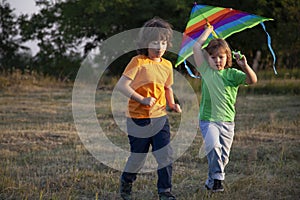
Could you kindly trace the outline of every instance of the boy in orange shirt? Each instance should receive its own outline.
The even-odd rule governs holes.
[[[124,95],[130,98],[128,105],[127,122],[127,128],[131,154],[128,159],[124,170],[120,179],[120,193],[122,198],[127,200],[131,198],[132,183],[136,180],[137,174],[144,164],[151,144],[152,152],[155,157],[158,164],[158,168],[157,172],[158,176],[157,186],[160,200],[173,200],[176,198],[171,194],[172,160],[172,150],[170,144],[170,129],[166,109],[166,102],[173,111],[181,112],[180,106],[175,104],[172,87],[173,81],[173,70],[171,62],[162,57],[167,48],[171,46],[171,41],[173,32],[170,24],[159,18],[153,18],[145,23],[140,32],[138,46],[137,56],[133,57],[127,66],[116,86]]]

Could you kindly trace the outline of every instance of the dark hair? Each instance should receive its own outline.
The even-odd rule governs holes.
[[[207,47],[205,48],[207,52],[211,55],[212,54],[216,51],[220,49],[220,48],[224,50],[227,56],[227,61],[225,67],[226,68],[228,68],[232,66],[232,55],[231,50],[227,42],[223,39],[218,38],[210,41]]]
[[[139,35],[137,43],[138,48],[137,51],[138,54],[146,55],[147,57],[148,53],[148,44],[153,41],[160,40],[166,40],[167,42],[167,48],[172,47],[172,42],[171,44],[172,36],[173,32],[171,24],[170,24],[164,20],[158,17],[155,17],[145,23],[141,29],[139,33]]]

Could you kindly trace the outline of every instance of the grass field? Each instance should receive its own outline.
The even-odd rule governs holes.
[[[72,116],[72,84],[61,84],[51,81],[41,84],[36,79],[24,78],[15,84],[2,77],[2,85],[0,93],[0,189],[0,200],[18,199],[104,199],[111,200],[120,199],[118,193],[120,172],[103,165],[86,150],[77,133]],[[206,159],[199,159],[198,154],[202,141],[199,131],[189,150],[173,164],[173,191],[177,198],[186,200],[213,199],[289,199],[293,200],[300,198],[300,94],[246,94],[242,93],[237,99],[236,134],[232,149],[229,163],[226,169],[225,192],[221,194],[211,194],[203,190],[203,184],[206,178],[207,168]],[[121,145],[127,146],[127,138],[117,130],[109,108],[111,90],[103,89],[96,92],[99,96],[107,101],[96,102],[97,116],[104,127],[103,129],[107,135]],[[134,199],[157,200],[156,187],[157,176],[155,172],[140,175],[134,184],[133,193]],[[172,129],[172,133],[176,135],[176,124],[179,114],[169,113]]]

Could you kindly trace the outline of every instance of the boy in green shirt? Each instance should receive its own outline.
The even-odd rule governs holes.
[[[226,41],[222,39],[215,39],[211,40],[206,48],[206,51],[202,50],[202,46],[213,30],[213,26],[207,26],[193,47],[194,59],[196,64],[196,68],[200,73],[202,77],[202,95],[200,107],[200,127],[205,143],[205,149],[208,161],[209,168],[208,177],[205,184],[206,188],[215,192],[219,192],[224,190],[222,182],[225,178],[224,169],[229,160],[229,155],[234,135],[234,131],[235,103],[239,85],[245,85],[257,83],[257,78],[255,73],[248,64],[245,56],[237,57],[236,61],[243,71],[231,68],[232,62],[231,51]]]

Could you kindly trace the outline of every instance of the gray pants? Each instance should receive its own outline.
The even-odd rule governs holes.
[[[205,150],[208,161],[208,165],[209,169],[208,174],[208,178],[205,184],[210,188],[212,188],[214,179],[223,180],[225,179],[225,174],[224,170],[229,161],[229,155],[231,146],[233,141],[234,133],[234,122],[218,122],[200,121],[200,128],[205,144]]]

